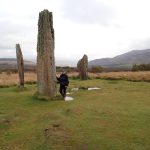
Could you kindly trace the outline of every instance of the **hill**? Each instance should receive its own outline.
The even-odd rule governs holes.
[[[17,62],[16,58],[0,58],[0,69],[1,71],[10,70],[16,70],[17,68]],[[24,60],[24,64],[25,70],[35,70],[36,64],[34,62],[30,61]]]
[[[134,50],[112,58],[108,58],[96,59],[89,62],[89,67],[94,66],[101,66],[105,68],[123,68],[127,69],[132,68],[130,67],[134,64],[146,64],[150,63],[150,49],[147,49],[143,50]]]

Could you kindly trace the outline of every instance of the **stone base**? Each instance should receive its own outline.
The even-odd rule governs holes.
[[[39,100],[47,101],[54,100],[64,100],[62,96],[60,95],[56,95],[55,97],[51,97],[42,95],[37,92],[34,94],[34,98],[38,99]]]

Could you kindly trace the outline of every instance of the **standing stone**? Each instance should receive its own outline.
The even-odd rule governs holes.
[[[51,98],[55,97],[56,95],[56,71],[54,53],[54,34],[53,23],[53,19],[52,12],[47,11],[49,10],[45,10],[39,13],[38,28],[38,32],[37,51],[37,79],[38,89],[38,93],[43,96],[47,96]]]
[[[87,55],[84,55],[83,58],[78,61],[77,67],[79,72],[79,76],[81,80],[87,80],[88,78],[88,59]]]
[[[20,86],[24,87],[24,64],[23,57],[20,46],[19,44],[16,44],[16,49],[17,63],[18,68],[19,80],[19,84]]]

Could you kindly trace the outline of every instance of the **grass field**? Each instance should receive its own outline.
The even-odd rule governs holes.
[[[101,79],[115,80],[119,80],[136,81],[143,81],[150,82],[150,71],[142,71],[138,72],[116,72],[100,73],[89,73],[89,78],[94,79],[94,78]],[[12,73],[9,74],[5,72],[0,74],[0,87],[7,87],[15,85],[17,85],[19,80],[18,78],[18,74]],[[35,83],[37,79],[37,75],[34,73],[25,73],[25,82],[30,84]],[[69,77],[73,78],[77,78],[78,74],[77,72],[72,72],[74,73],[68,73]]]
[[[102,88],[99,90],[90,91],[84,90],[80,90],[74,93],[73,92],[74,101],[66,102],[61,100],[53,101],[40,101],[33,97],[36,90],[36,85],[26,85],[26,90],[22,92],[18,92],[16,87],[4,88],[0,88],[0,150],[149,150],[150,148],[150,83],[146,82],[113,81],[96,79],[92,80],[84,81],[75,80],[71,80],[69,88],[78,87],[91,87],[96,86]]]

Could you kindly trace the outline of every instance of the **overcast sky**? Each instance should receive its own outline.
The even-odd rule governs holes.
[[[150,0],[4,0],[0,0],[0,58],[5,57],[15,57],[15,44],[20,42],[22,50],[25,59],[36,59],[37,31],[38,13],[44,9],[48,9],[48,10],[53,12],[54,25],[55,33],[55,50],[56,64],[69,64],[71,60],[75,62],[79,59],[85,54],[89,55],[88,56],[89,60],[106,57],[113,57],[120,54],[133,50],[147,49],[150,48],[150,10],[149,8],[150,4]]]

